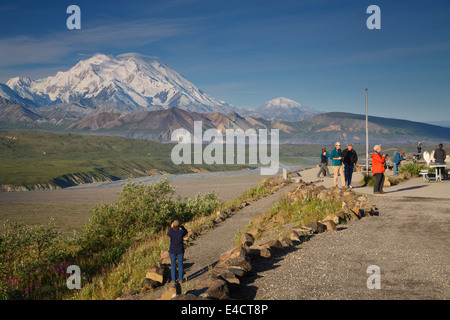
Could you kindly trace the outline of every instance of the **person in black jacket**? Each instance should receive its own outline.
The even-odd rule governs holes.
[[[443,144],[439,144],[438,149],[436,149],[434,153],[435,163],[438,164],[445,164],[446,155],[446,151],[443,148]],[[440,170],[440,174],[445,177],[445,168],[437,167],[436,170]]]
[[[171,262],[171,279],[172,283],[176,283],[176,263],[178,259],[178,282],[183,282],[183,275],[184,271],[183,267],[184,251],[184,245],[183,240],[184,236],[188,233],[184,227],[180,225],[179,221],[175,220],[172,224],[167,234],[171,241],[170,240],[169,254]]]
[[[344,174],[346,186],[353,188],[351,184],[354,167],[358,161],[358,157],[356,152],[353,148],[352,144],[348,144],[347,149],[343,150],[342,153],[342,162],[344,166]]]

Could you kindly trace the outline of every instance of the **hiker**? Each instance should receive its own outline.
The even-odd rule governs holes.
[[[446,161],[446,152],[443,148],[443,143],[439,144],[438,149],[436,149],[434,153],[435,163],[438,164],[446,164],[445,159]],[[446,168],[440,167],[436,167],[436,171],[439,170],[442,177],[443,176],[445,179],[446,172]]]
[[[328,159],[330,156],[330,155],[326,150],[326,148],[323,148],[322,151],[320,158],[321,157],[320,169],[317,175],[318,179],[323,171],[323,175],[326,176],[331,177],[328,167]]]
[[[340,188],[338,186],[338,176],[340,173],[342,186],[345,186],[345,182],[343,169],[342,164],[342,152],[340,148],[341,146],[340,142],[335,142],[335,147],[331,152],[330,156],[332,160],[332,164],[334,173],[334,184],[336,188]]]
[[[398,173],[399,166],[401,162],[402,161],[406,159],[405,152],[406,151],[400,151],[400,153],[398,152],[397,151],[393,159],[393,175],[396,176],[400,173]]]
[[[374,151],[371,155],[372,159],[372,172],[375,178],[374,190],[374,194],[384,194],[383,188],[384,184],[385,176],[384,178],[385,166],[385,160],[388,155],[387,154],[383,155],[382,153],[382,149],[381,145],[375,145],[374,147]]]
[[[352,144],[348,144],[347,149],[343,150],[342,153],[342,160],[344,167],[344,174],[346,186],[350,187],[348,188],[353,188],[351,184],[354,167],[358,161],[358,157],[356,152],[353,148]]]
[[[183,271],[184,248],[183,238],[188,232],[184,227],[180,225],[179,221],[175,220],[172,224],[167,234],[171,241],[170,240],[169,254],[171,262],[171,277],[172,283],[176,283],[176,263],[178,259],[178,282],[182,283],[183,279],[183,275],[184,269]]]

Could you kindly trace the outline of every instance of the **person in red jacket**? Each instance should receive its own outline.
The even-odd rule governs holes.
[[[385,158],[388,156],[382,154],[382,149],[381,145],[375,145],[374,147],[374,151],[371,155],[372,159],[372,172],[375,178],[374,190],[374,194],[384,194],[383,187],[385,178],[384,176],[385,168],[384,164],[385,162]]]

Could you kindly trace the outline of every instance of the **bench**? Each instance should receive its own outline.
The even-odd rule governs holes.
[[[430,177],[429,177],[428,173],[429,175],[428,169],[422,169],[420,172],[421,176],[422,175],[425,182],[429,182]]]

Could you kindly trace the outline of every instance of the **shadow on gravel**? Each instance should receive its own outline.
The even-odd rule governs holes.
[[[393,191],[386,192],[386,194],[394,193],[399,192],[411,190],[425,188],[423,187],[427,187],[427,185],[422,185],[420,186],[416,186],[405,188],[400,189]]]
[[[213,263],[212,264],[201,269],[188,276],[187,277],[187,281],[192,280],[204,274],[213,268],[219,262],[218,260]],[[187,263],[189,264],[185,264],[185,270],[189,270],[187,269],[195,264],[193,263]]]
[[[282,250],[278,250],[274,251],[272,257],[268,258],[258,258],[252,259],[252,274],[248,276],[241,279],[241,286],[239,291],[231,295],[231,299],[248,300],[253,300],[256,295],[258,288],[252,284],[258,279],[263,277],[262,272],[275,269],[279,267],[278,262],[282,260],[284,256],[288,254],[296,251],[301,249],[300,242],[294,242],[294,247],[285,248]]]
[[[396,201],[401,202],[405,202],[418,201],[423,202],[430,201],[428,202],[445,201],[450,201],[450,199],[446,198],[439,198],[427,197],[423,197],[417,198],[419,197],[412,197],[408,196],[406,197],[402,197],[397,199]]]

